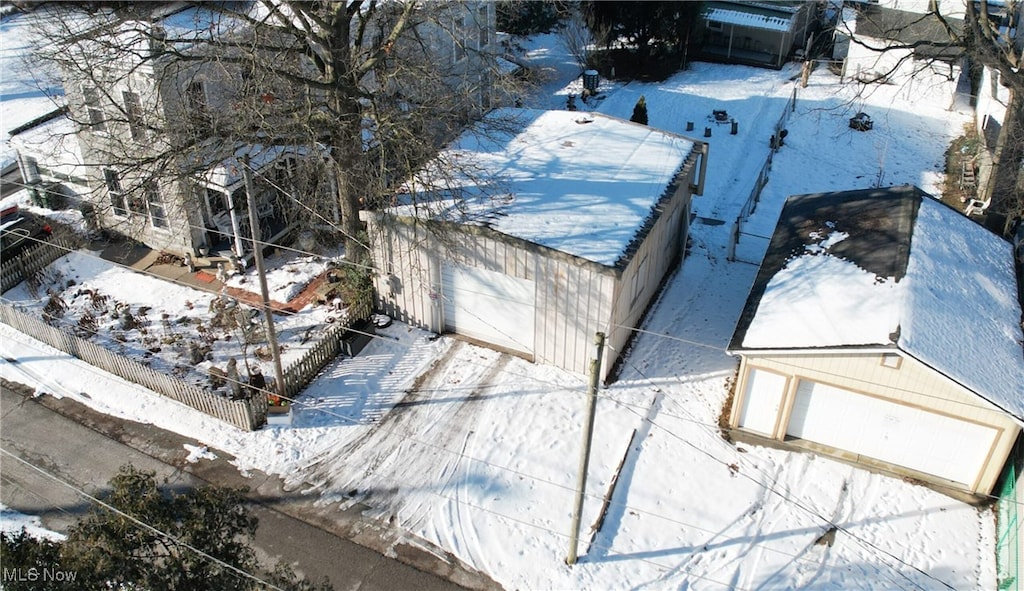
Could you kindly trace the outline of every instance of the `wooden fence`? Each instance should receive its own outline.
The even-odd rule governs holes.
[[[142,364],[47,324],[39,319],[21,312],[6,303],[0,303],[0,321],[26,334],[99,368],[201,411],[244,430],[254,430],[266,423],[267,400],[259,396],[243,400],[231,400],[183,380],[156,371]],[[299,359],[283,370],[284,396],[293,400],[343,349],[343,340],[354,323],[347,318],[330,327],[319,341]],[[2,266],[2,284],[5,291],[30,278],[61,256],[75,249],[68,241],[55,239],[50,242],[33,247]]]
[[[790,98],[787,102],[786,106],[775,125],[770,145],[770,150],[747,199],[736,218],[731,231],[727,255],[727,260],[736,261],[736,247],[742,233],[741,228],[744,221],[754,214],[760,199],[762,191],[769,181],[774,155],[784,144],[783,134],[790,115],[795,111],[797,99],[797,87],[794,87]]]
[[[256,430],[266,422],[267,400],[263,397],[252,397],[240,400],[232,400],[187,382],[157,371],[98,345],[51,326],[41,320],[21,312],[6,303],[0,303],[0,321],[23,333],[73,356],[94,366],[203,412],[243,430]]]
[[[283,370],[283,377],[285,385],[284,396],[289,399],[294,399],[322,370],[325,366],[339,355],[343,349],[343,340],[356,322],[347,316],[335,324],[331,325],[324,337],[300,358]]]

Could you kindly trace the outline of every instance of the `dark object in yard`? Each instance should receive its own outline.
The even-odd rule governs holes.
[[[867,131],[873,129],[873,122],[867,114],[863,112],[859,112],[853,117],[849,119],[849,127],[855,130],[862,131]]]
[[[346,330],[341,339],[341,345],[342,353],[349,357],[355,357],[366,346],[375,335],[375,327],[374,323],[367,321],[362,321],[354,324],[350,329]]]
[[[775,134],[770,137],[770,147],[773,149],[778,149],[784,145],[784,140],[788,135],[788,130],[784,129]]]
[[[385,328],[391,325],[393,319],[389,316],[384,314],[375,314],[372,318],[373,322],[377,328]]]
[[[832,526],[822,534],[822,535],[818,537],[814,543],[817,545],[825,545],[831,548],[834,544],[837,531],[837,526]]]
[[[713,116],[715,121],[723,123],[729,120],[728,114],[726,110],[713,110]]]
[[[250,369],[250,373],[248,385],[251,396],[256,396],[261,391],[266,390],[266,380],[258,366],[252,366]]]
[[[711,137],[712,135],[711,128],[709,127],[705,127],[704,136],[705,137]]]

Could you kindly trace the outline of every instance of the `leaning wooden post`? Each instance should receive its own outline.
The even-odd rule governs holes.
[[[284,382],[282,366],[270,301],[262,250],[264,244],[261,239],[260,230],[250,169],[249,158],[247,154],[243,159],[242,166],[242,172],[244,181],[253,246],[253,253],[261,290],[262,304],[265,317],[266,330],[274,365],[276,393],[279,397],[285,398],[288,393]]]
[[[570,565],[576,564],[581,515],[585,496],[586,482],[595,418],[597,388],[599,383],[605,337],[605,333],[597,332],[595,339],[597,349],[596,358],[591,360],[590,371],[590,380],[587,393],[587,406],[583,437],[583,445],[577,477],[578,482],[571,526],[569,552],[565,562]]]

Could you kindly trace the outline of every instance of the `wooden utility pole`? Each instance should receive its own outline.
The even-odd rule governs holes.
[[[243,157],[242,171],[246,194],[254,259],[259,279],[267,336],[274,364],[276,393],[280,397],[286,396],[282,365],[270,301],[262,250],[263,246],[256,206],[248,154]]]
[[[578,557],[577,553],[580,524],[586,486],[586,481],[594,427],[597,391],[599,384],[605,338],[605,333],[597,332],[595,342],[597,349],[596,358],[591,360],[590,371],[590,380],[587,393],[587,406],[583,437],[583,445],[578,472],[578,482],[571,526],[569,552],[565,562],[570,566],[576,563]]]

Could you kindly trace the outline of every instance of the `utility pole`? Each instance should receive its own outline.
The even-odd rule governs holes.
[[[599,383],[605,337],[604,332],[597,332],[595,338],[595,344],[597,348],[596,357],[591,360],[590,371],[590,378],[587,394],[587,406],[583,437],[583,445],[577,477],[578,482],[571,526],[569,552],[565,562],[570,566],[575,564],[578,557],[577,553],[580,523],[585,494],[587,474],[594,427],[597,393]]]
[[[248,155],[243,157],[242,171],[246,194],[254,258],[260,285],[267,336],[274,364],[276,393],[280,397],[286,396],[282,366],[270,301],[262,250],[263,244],[261,240],[259,223]]]

